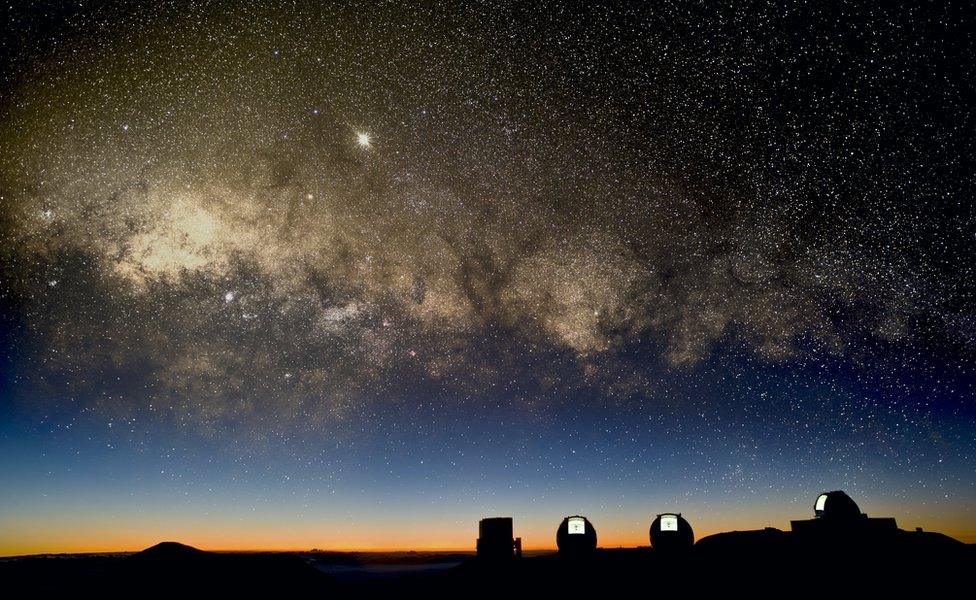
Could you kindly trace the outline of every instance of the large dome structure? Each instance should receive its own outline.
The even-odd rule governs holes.
[[[856,503],[844,491],[837,490],[822,493],[818,496],[814,506],[815,517],[819,519],[840,520],[847,520],[856,519],[862,516],[860,509]]]
[[[564,518],[557,531],[557,545],[560,555],[567,556],[585,556],[591,554],[597,547],[597,534],[591,523],[584,517],[580,515],[575,515]]]
[[[814,518],[805,520],[791,520],[792,533],[802,536],[836,540],[840,537],[858,536],[862,538],[883,535],[889,535],[898,531],[895,518],[870,518],[862,512],[856,502],[843,491],[835,490],[818,494],[814,504]]]
[[[689,549],[694,545],[694,534],[691,525],[678,513],[662,513],[657,516],[650,526],[649,535],[651,545],[655,550],[670,551]]]

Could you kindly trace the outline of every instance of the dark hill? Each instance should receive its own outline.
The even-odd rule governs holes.
[[[317,592],[329,588],[331,582],[329,577],[314,568],[296,554],[264,552],[246,553],[222,553],[208,552],[174,542],[163,542],[131,556],[114,575],[125,585],[137,585],[150,583],[154,590],[162,589],[182,593],[252,594],[256,592],[297,593]]]
[[[157,544],[132,555],[131,559],[136,560],[146,560],[150,561],[155,560],[177,561],[184,560],[197,560],[215,556],[213,553],[206,552],[190,546],[176,542],[166,541]]]
[[[331,578],[313,567],[304,559],[294,553],[220,553],[203,551],[177,542],[163,542],[134,554],[124,555],[70,555],[25,557],[0,560],[0,579],[13,589],[26,590],[46,596],[57,594],[97,593],[101,595],[132,597],[170,595],[185,597],[240,595],[250,597],[254,595],[307,594],[326,592],[335,588]]]

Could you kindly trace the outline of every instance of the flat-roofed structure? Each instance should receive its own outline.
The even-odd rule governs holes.
[[[492,560],[505,560],[521,556],[521,538],[513,538],[513,519],[509,517],[492,517],[479,520],[479,536],[476,542],[477,555],[479,559]]]

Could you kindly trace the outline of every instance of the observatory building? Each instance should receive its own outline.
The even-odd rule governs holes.
[[[522,551],[521,544],[521,538],[513,538],[513,519],[509,517],[482,518],[479,522],[479,537],[476,542],[477,555],[479,559],[488,560],[506,560],[521,556]]]
[[[680,513],[664,513],[658,515],[651,525],[649,532],[650,543],[654,549],[667,552],[690,549],[694,544],[694,532],[687,520],[682,517]]]
[[[791,527],[793,532],[799,535],[853,534],[873,535],[898,531],[895,518],[870,518],[865,514],[861,512],[857,504],[844,491],[836,490],[822,493],[818,496],[814,505],[814,519],[791,521]]]
[[[597,534],[591,523],[584,516],[576,515],[564,518],[557,531],[557,547],[561,556],[577,557],[589,555],[597,548]]]

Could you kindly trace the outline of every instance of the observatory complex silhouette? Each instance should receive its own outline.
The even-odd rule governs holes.
[[[853,544],[866,547],[936,543],[947,536],[924,532],[920,528],[911,533],[898,529],[895,518],[874,518],[862,513],[856,502],[840,489],[819,494],[814,503],[814,518],[792,520],[790,532],[768,527],[760,530],[727,532],[711,535],[696,542],[692,526],[680,512],[659,513],[649,526],[649,539],[655,556],[679,555],[694,549],[698,552],[725,551],[732,547],[762,549],[769,552],[786,551],[802,552],[807,549],[846,548]],[[483,518],[479,524],[479,537],[477,541],[477,557],[487,561],[521,557],[521,538],[513,538],[513,519],[509,517]],[[566,516],[557,527],[556,542],[560,558],[586,559],[596,554],[598,541],[596,529],[584,515]]]
[[[550,597],[629,597],[637,590],[659,597],[682,597],[691,595],[769,597],[797,594],[872,598],[901,597],[935,598],[959,596],[958,590],[967,588],[976,552],[976,544],[967,544],[940,533],[898,530],[894,518],[868,518],[847,494],[832,490],[815,498],[812,519],[794,520],[790,532],[774,528],[718,533],[695,541],[691,523],[680,512],[662,512],[652,519],[648,531],[651,547],[625,548],[597,548],[597,530],[588,518],[577,513],[559,520],[555,538],[559,551],[522,556],[520,538],[514,537],[513,518],[493,516],[479,520],[476,558],[467,553],[381,553],[377,555],[316,550],[305,552],[210,552],[174,543],[163,543],[134,554],[5,557],[0,560],[0,577],[6,589],[40,590],[39,597],[75,597],[81,589],[86,596],[109,590],[166,591],[167,596],[249,597],[255,595],[302,597],[416,597],[435,598],[535,596]]]

